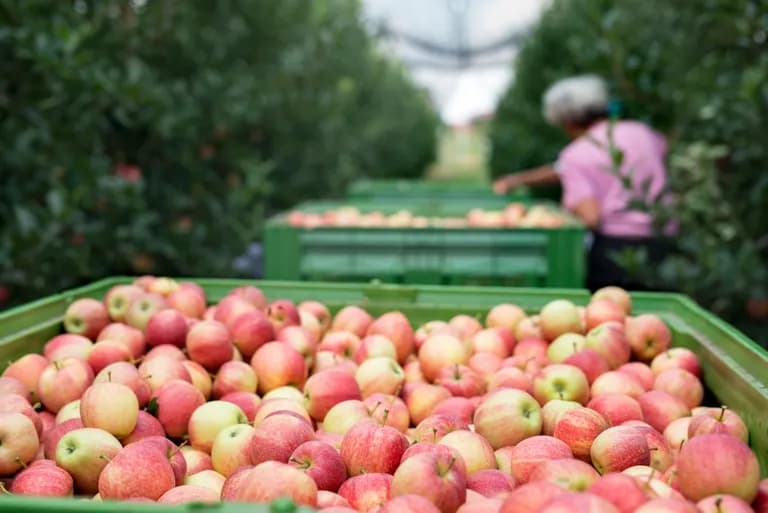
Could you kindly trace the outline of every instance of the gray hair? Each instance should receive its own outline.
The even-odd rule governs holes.
[[[578,125],[587,125],[596,119],[607,115],[608,107],[608,91],[605,83],[600,77],[593,75],[583,75],[563,79],[555,83],[548,88],[543,97],[543,110],[545,118],[552,124],[559,126],[563,126],[571,124]]]

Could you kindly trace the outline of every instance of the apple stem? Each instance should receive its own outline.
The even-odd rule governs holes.
[[[376,411],[382,403],[380,402],[382,401],[377,401],[377,402],[373,408],[373,410],[372,408],[369,413],[372,417],[374,415]]]
[[[101,454],[103,455],[99,455],[98,458],[108,462],[111,461],[109,457],[105,455]]]
[[[459,380],[461,376],[460,375],[459,368],[459,364],[457,363],[455,364],[454,373],[454,378],[455,380]]]
[[[111,371],[108,371],[107,375],[108,381],[109,382],[111,382]]]
[[[451,470],[455,463],[457,457],[453,456],[447,468],[447,469],[446,473]]]
[[[721,504],[722,506],[722,495],[715,500],[715,506],[718,513],[722,513]]]
[[[59,360],[54,360],[53,364],[56,370],[61,370],[61,366]]]
[[[433,427],[432,432],[433,430],[433,439],[436,444],[437,441],[437,436],[438,432],[437,428]]]
[[[718,419],[717,418],[718,422],[722,422],[724,418],[725,411],[727,410],[727,406],[722,404],[721,409]]]
[[[15,461],[24,469],[28,468],[27,467],[27,464],[19,457],[18,456],[13,460]]]
[[[5,482],[1,481],[0,481],[0,493],[7,495],[12,495],[10,491],[5,487]]]
[[[646,486],[649,485],[650,482],[653,478],[655,474],[656,471],[657,470],[652,468],[650,473],[646,482]]]
[[[386,425],[386,423],[390,410],[387,408],[385,408],[381,423],[381,425]]]
[[[33,404],[33,409],[37,410],[36,411],[44,409],[42,408],[42,404],[39,402],[37,402]]]
[[[184,439],[181,444],[178,445],[178,446],[179,451],[182,447],[189,445],[189,441],[188,439]]]
[[[686,441],[686,439],[685,439],[681,440],[681,441],[679,445],[678,452],[681,451],[683,446]]]

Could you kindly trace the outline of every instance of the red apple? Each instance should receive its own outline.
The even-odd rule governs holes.
[[[454,336],[458,336],[458,332],[454,329],[445,321],[439,321],[429,321],[418,328],[414,333],[414,345],[417,353],[428,337],[437,334],[448,334]]]
[[[544,306],[539,314],[541,331],[544,338],[550,341],[565,333],[582,333],[584,329],[579,313],[574,304],[566,300],[559,299],[550,302]]]
[[[572,458],[573,454],[570,448],[562,441],[556,438],[549,436],[533,436],[522,441],[512,448],[510,453],[511,461],[511,471],[517,483],[523,484],[529,482],[532,472],[545,461],[559,459],[565,459]]]
[[[467,482],[468,490],[473,490],[488,498],[495,498],[502,499],[506,498],[515,486],[515,481],[511,476],[496,469],[487,469],[478,471],[468,477]]]
[[[295,349],[305,358],[308,366],[311,365],[317,348],[318,343],[317,339],[307,328],[300,326],[286,326],[280,330],[275,340],[287,343]]]
[[[585,317],[587,329],[591,329],[605,322],[615,321],[623,324],[626,318],[626,314],[622,306],[614,302],[607,299],[593,299],[586,308]]]
[[[145,337],[142,331],[126,324],[118,323],[113,323],[106,326],[98,335],[97,341],[108,340],[118,342],[122,344],[128,349],[132,359],[137,359],[144,354],[146,347],[146,342]]]
[[[354,360],[359,366],[364,360],[375,357],[388,357],[393,359],[397,359],[397,351],[393,342],[387,336],[375,334],[377,335],[369,335],[363,338],[353,356]]]
[[[42,421],[30,402],[22,396],[17,394],[5,394],[0,396],[0,412],[17,412],[26,416],[34,425],[36,433],[39,437],[42,435],[43,429]]]
[[[105,296],[104,303],[112,320],[117,321],[122,321],[131,303],[136,299],[145,294],[145,290],[136,285],[119,284],[112,287]]]
[[[285,496],[298,504],[314,507],[317,502],[317,487],[314,481],[303,472],[287,464],[273,461],[268,461],[252,467],[245,467],[228,477],[224,484],[221,495],[223,501],[262,503],[268,503]]]
[[[282,342],[269,342],[258,349],[254,354],[250,362],[256,372],[258,379],[258,389],[260,393],[265,393],[281,386],[288,385],[299,387],[303,386],[307,377],[307,370],[306,363],[302,355],[291,346]]]
[[[233,357],[234,350],[227,326],[215,321],[201,321],[191,328],[187,334],[186,341],[186,350],[190,359],[199,363],[209,371],[214,372]]]
[[[73,495],[73,480],[69,473],[56,465],[52,460],[39,460],[33,462],[15,476],[8,490],[11,494],[44,497],[68,497]]]
[[[623,325],[616,322],[607,322],[590,329],[586,336],[585,343],[585,347],[596,351],[601,354],[608,364],[611,369],[616,369],[629,361],[631,350]]]
[[[538,481],[525,484],[513,490],[503,503],[498,513],[539,513],[547,504],[551,502],[557,497],[566,493],[565,489],[559,486],[546,481]]]
[[[187,357],[183,350],[176,346],[168,344],[162,344],[152,348],[147,352],[142,361],[146,361],[160,357],[170,358],[179,362],[183,362],[187,361]]]
[[[609,371],[610,367],[601,354],[594,350],[590,349],[584,349],[571,355],[564,360],[563,363],[577,367],[583,371],[590,385],[601,375]]]
[[[471,419],[467,421],[451,414],[433,414],[423,420],[416,426],[413,436],[415,441],[422,442],[437,443],[447,434],[457,430],[468,430]]]
[[[161,310],[152,315],[147,323],[145,330],[146,341],[148,345],[152,347],[165,344],[171,345],[182,348],[184,347],[188,329],[186,317],[180,311],[170,309]]]
[[[103,500],[123,500],[139,497],[144,497],[156,500],[176,485],[176,481],[173,469],[166,455],[154,445],[140,442],[126,446],[115,455],[105,466],[98,479],[98,492]]]
[[[449,390],[454,397],[472,397],[482,395],[485,391],[485,385],[481,376],[469,367],[463,365],[455,364],[455,365],[442,368],[435,379],[435,384],[442,386]]]
[[[632,375],[626,372],[614,371],[610,371],[604,373],[597,377],[590,388],[590,392],[593,397],[596,397],[607,394],[622,394],[636,399],[640,396],[645,393],[645,390],[640,382]]]
[[[122,443],[125,445],[136,442],[142,439],[155,436],[165,436],[165,431],[161,423],[153,416],[145,411],[142,410],[138,412],[136,425],[133,431],[126,437],[122,438]]]
[[[582,404],[572,401],[563,401],[558,399],[554,399],[547,402],[541,409],[542,425],[542,434],[550,436],[554,433],[555,426],[561,415],[566,411],[582,407]]]
[[[734,412],[724,406],[720,408],[706,408],[700,413],[693,416],[688,427],[688,439],[701,434],[727,433],[737,437],[747,444],[749,435],[745,422]]]
[[[525,311],[517,305],[505,303],[494,306],[488,313],[485,319],[485,323],[488,328],[503,327],[514,332],[519,322],[526,318]]]
[[[180,312],[186,317],[196,319],[201,319],[205,313],[206,307],[206,299],[204,294],[184,284],[180,284],[179,288],[169,294],[166,298],[167,305],[172,308]]]
[[[465,345],[459,338],[449,335],[434,335],[427,339],[424,343],[419,351],[418,356],[422,372],[427,380],[434,381],[444,367],[459,364],[463,365],[468,362],[470,354]]]
[[[395,429],[388,426],[383,426],[371,421],[357,423],[349,429],[342,440],[340,453],[350,476],[373,472],[392,474],[398,466],[403,454],[408,447],[408,442],[404,435]]]
[[[457,465],[457,458],[449,453],[431,452],[424,452],[410,457],[403,461],[395,472],[392,483],[392,497],[414,494],[427,498],[443,513],[454,513],[466,500],[466,476],[461,465]]]
[[[589,398],[589,386],[587,378],[582,370],[575,366],[564,364],[551,364],[541,370],[536,376],[533,383],[533,395],[542,405],[551,399],[570,400],[586,404]]]
[[[60,438],[55,451],[55,458],[57,465],[64,469],[73,477],[77,490],[82,494],[92,494],[97,492],[97,486],[100,475],[105,467],[122,449],[120,442],[112,435],[103,430],[94,428],[81,428],[69,432]]]
[[[600,300],[605,299],[613,302],[621,306],[626,315],[630,315],[632,304],[630,295],[622,288],[615,286],[607,286],[595,291],[592,296],[592,300]]]
[[[251,457],[250,450],[256,430],[248,424],[236,424],[223,428],[216,437],[213,443],[210,459],[213,469],[225,477],[229,476],[242,466],[247,466],[251,464]]]
[[[253,423],[257,411],[262,400],[254,393],[244,392],[232,392],[220,398],[223,401],[229,402],[240,407],[245,414],[249,422]]]
[[[344,401],[361,399],[360,389],[354,377],[346,372],[337,370],[326,370],[313,375],[306,381],[304,388],[305,406],[312,417],[321,423],[330,409],[335,405]]]
[[[483,352],[478,352],[471,356],[468,362],[468,366],[477,373],[486,378],[496,372],[501,368],[503,360],[500,357],[493,353]]]
[[[173,471],[176,485],[184,484],[184,480],[187,473],[186,460],[184,456],[181,452],[178,446],[168,439],[163,436],[144,437],[136,443],[155,447],[158,450],[165,455],[170,464]]]
[[[378,357],[365,360],[358,368],[355,374],[355,379],[364,398],[376,393],[391,394],[399,394],[405,380],[405,376],[404,372],[398,363],[394,359],[386,357]]]
[[[658,373],[654,382],[653,389],[666,392],[684,402],[688,408],[693,408],[699,405],[703,398],[704,392],[702,384],[696,376],[684,369],[671,368]]]
[[[337,403],[331,408],[324,417],[323,426],[324,431],[341,435],[346,434],[349,429],[360,421],[369,419],[370,415],[369,410],[363,402],[359,400],[348,400]]]
[[[620,366],[617,370],[620,372],[628,374],[636,379],[640,383],[644,390],[648,391],[652,389],[653,383],[655,379],[655,375],[647,364],[640,362],[630,362]]]
[[[341,357],[352,359],[359,349],[362,343],[360,338],[355,334],[348,332],[330,332],[325,335],[318,346],[318,352],[329,351]]]
[[[317,496],[317,509],[326,513],[330,512],[333,513],[357,513],[357,511],[351,508],[349,503],[347,500],[336,493],[325,490],[320,490],[319,488]]]
[[[169,504],[174,505],[194,503],[199,504],[210,503],[208,504],[218,503],[220,500],[219,494],[209,488],[196,485],[181,485],[173,488],[164,493],[161,497],[158,498],[157,503],[162,504]]]
[[[187,473],[185,480],[185,484],[196,484],[187,481],[189,477],[204,471],[213,469],[211,457],[209,454],[187,445],[184,445],[179,449],[186,462]],[[222,477],[221,481],[222,485],[224,480]]]
[[[496,469],[496,462],[494,450],[485,438],[478,434],[468,430],[461,429],[450,432],[446,434],[440,439],[438,443],[455,449],[461,456],[465,463],[467,475],[470,476],[479,471],[490,469]]]
[[[688,433],[692,417],[681,417],[670,422],[666,427],[663,432],[664,437],[675,455],[677,452],[688,439]]]
[[[589,493],[567,493],[554,499],[542,509],[542,513],[578,513],[582,512],[597,513],[619,513],[619,510],[610,502],[596,495]]]
[[[256,306],[242,298],[235,295],[228,295],[219,302],[216,306],[216,310],[213,316],[215,321],[219,322],[231,329],[241,316],[254,312],[262,313]]]
[[[102,429],[118,438],[126,437],[134,431],[137,421],[139,409],[138,401],[132,389],[122,384],[106,382],[108,383],[98,383],[91,386],[83,393],[80,404],[81,419],[85,427]]]
[[[507,331],[503,331],[497,328],[488,328],[475,333],[471,339],[473,353],[489,352],[494,354],[503,359],[507,357],[514,348],[514,337]],[[507,340],[511,338],[511,343]]]
[[[563,333],[553,340],[549,345],[547,351],[547,357],[550,363],[560,363],[573,354],[578,352],[584,349],[586,340],[583,335],[576,333]]]
[[[55,413],[66,404],[80,398],[85,390],[90,386],[94,378],[93,372],[86,362],[77,358],[67,358],[55,361],[47,366],[40,375],[37,388],[37,396],[45,407],[50,411]]]
[[[370,325],[373,321],[372,317],[360,307],[354,305],[350,305],[341,309],[334,317],[330,329],[331,332],[349,332],[359,337],[363,337],[367,332]]]
[[[582,407],[564,412],[559,418],[555,426],[553,436],[565,442],[570,448],[576,458],[586,461],[590,461],[590,447],[599,434],[609,428],[609,424],[602,415],[593,410]]]
[[[529,483],[540,481],[547,481],[574,492],[584,491],[590,487],[600,476],[594,468],[585,462],[575,459],[558,459],[554,460],[546,460],[534,469],[529,478]]]
[[[413,334],[413,330],[406,316],[401,312],[387,312],[374,320],[368,327],[366,335],[383,335],[392,341],[395,346],[398,362],[403,363],[408,355],[412,353],[414,348]]]
[[[174,379],[179,379],[191,382],[191,377],[189,372],[183,363],[166,356],[162,356],[147,360],[146,358],[139,366],[138,369],[139,376],[146,381],[152,392],[163,384]]]
[[[86,361],[93,347],[93,342],[89,339],[83,336],[76,334],[62,334],[54,337],[47,342],[44,347],[44,354],[46,359],[51,362],[68,358],[77,358]]]
[[[78,418],[76,419],[71,419],[56,425],[48,431],[44,433],[41,441],[43,445],[45,458],[52,460],[55,459],[56,448],[60,439],[66,434],[76,429],[83,428],[82,421]]]
[[[651,370],[657,375],[666,370],[672,368],[678,368],[686,370],[698,378],[701,378],[701,369],[698,358],[694,352],[686,348],[679,347],[675,347],[661,353],[654,357],[650,366]]]
[[[297,307],[292,301],[285,299],[280,299],[272,302],[268,307],[266,311],[267,316],[272,323],[276,333],[278,333],[284,326],[300,326],[300,316]]]
[[[257,310],[253,310],[238,316],[236,320],[230,323],[230,329],[234,346],[239,350],[245,359],[250,359],[257,349],[266,343],[275,340],[275,332],[271,321],[261,312]]]
[[[340,486],[339,491],[339,495],[348,501],[351,506],[356,510],[363,513],[374,512],[391,498],[392,475],[383,473],[371,473],[351,477]]]
[[[620,473],[612,473],[603,476],[596,480],[587,490],[590,494],[597,495],[610,502],[622,513],[632,513],[649,499],[638,484],[634,478]]]
[[[644,435],[635,428],[628,426],[615,426],[607,429],[598,435],[594,440],[590,449],[591,460],[596,469],[602,474],[621,471],[634,465],[648,465],[650,461],[650,451]]]
[[[470,399],[462,397],[451,397],[440,402],[433,410],[433,415],[446,414],[453,415],[459,418],[460,420],[468,425],[472,422],[473,417],[475,410],[475,405]]]
[[[23,414],[15,411],[0,412],[0,476],[11,476],[34,459],[38,452],[40,444],[36,428],[31,420]]]
[[[477,408],[474,415],[474,423],[476,432],[485,437],[494,449],[514,445],[526,438],[537,435],[541,432],[542,423],[540,406],[532,396],[524,391],[512,389],[502,389],[488,395]]]
[[[746,502],[740,498],[729,495],[718,494],[706,498],[699,501],[696,505],[701,513],[754,513],[752,507]]]
[[[15,379],[24,384],[28,391],[23,395],[30,400],[37,400],[37,385],[40,375],[50,362],[44,356],[32,353],[30,353],[9,364],[2,373],[3,378]]]
[[[67,307],[64,316],[64,327],[67,332],[80,335],[90,339],[95,339],[101,330],[110,322],[109,313],[106,306],[98,300],[89,298],[82,298],[76,300]]]
[[[265,418],[253,433],[249,448],[250,460],[254,465],[271,460],[287,463],[295,450],[302,444],[315,438],[314,431],[311,423],[299,415],[291,412],[276,412]]]
[[[648,425],[637,425],[632,427],[644,436],[650,452],[650,461],[649,465],[653,468],[661,472],[666,471],[673,463],[674,459],[674,455],[672,450],[664,435]]]
[[[412,422],[416,425],[430,415],[438,404],[451,396],[450,392],[442,386],[423,383],[413,383],[413,386],[406,385],[403,390],[403,396],[409,411]]]
[[[190,418],[195,410],[200,406],[205,403],[205,399],[201,392],[190,383],[182,380],[171,380],[156,389],[153,395],[157,405],[156,415],[168,436],[174,438],[180,438],[186,435]]]
[[[395,497],[386,502],[376,513],[440,513],[440,510],[429,500],[421,496],[412,494]]]
[[[241,409],[237,405],[224,401],[218,400],[205,403],[196,408],[189,420],[188,429],[189,441],[193,447],[206,452],[210,452],[212,448],[213,442],[220,431],[229,425],[247,423],[247,419]]]
[[[253,423],[254,427],[259,427],[268,416],[278,412],[282,413],[289,412],[297,414],[303,418],[312,425],[312,418],[301,403],[293,399],[278,398],[263,400],[259,406],[254,417]]]
[[[644,420],[658,431],[663,432],[669,423],[678,418],[690,416],[690,409],[679,399],[663,391],[653,390],[642,394],[637,399],[643,412]]]
[[[239,391],[255,393],[257,386],[257,377],[253,368],[244,362],[230,361],[223,364],[217,373],[213,383],[212,395],[215,399],[219,399],[230,393]]]
[[[757,495],[760,473],[758,461],[755,455],[745,443],[730,434],[707,434],[694,437],[684,444],[677,457],[677,472],[680,490],[686,498],[695,502],[715,494],[730,494],[742,499],[749,503],[753,501]]]
[[[752,504],[754,509],[755,513],[764,513],[768,512],[768,479],[763,479],[759,484],[757,496]]]
[[[318,320],[322,333],[328,330],[330,326],[331,316],[327,307],[322,303],[315,301],[304,301],[298,304],[299,311],[306,311],[315,317]]]
[[[343,459],[337,450],[329,444],[318,441],[307,441],[296,448],[289,458],[289,463],[303,471],[315,481],[319,490],[325,490],[335,492],[348,476]]]
[[[602,415],[612,426],[618,426],[628,420],[643,420],[643,416],[641,408],[638,402],[633,398],[627,395],[614,393],[595,396],[588,402],[587,407],[596,411]]]
[[[627,319],[625,328],[627,339],[632,350],[633,355],[639,360],[646,362],[652,361],[654,357],[668,349],[671,341],[671,334],[669,329],[665,323],[658,316],[651,314],[645,314],[635,317],[631,317]]]
[[[514,332],[515,339],[518,341],[522,341],[528,339],[542,339],[543,335],[540,324],[540,319],[539,315],[532,315],[534,316],[527,317],[523,319],[518,323]]]
[[[146,293],[135,299],[131,303],[126,311],[123,319],[126,324],[143,332],[150,318],[157,312],[167,307],[165,299],[157,294]]]
[[[91,367],[94,373],[98,373],[104,368],[113,363],[120,362],[127,362],[131,360],[132,356],[129,349],[121,342],[105,339],[94,344],[87,358],[87,362]]]
[[[369,412],[370,417],[381,424],[392,427],[403,433],[407,430],[410,425],[410,415],[407,406],[403,400],[396,396],[378,393],[374,393],[366,398],[363,402]]]
[[[206,400],[210,399],[212,394],[213,384],[211,376],[203,366],[196,362],[190,360],[186,360],[181,362],[184,369],[188,374],[189,380],[201,393]]]

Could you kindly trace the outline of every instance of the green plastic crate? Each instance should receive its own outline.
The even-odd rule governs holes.
[[[353,182],[347,190],[346,196],[348,200],[378,202],[400,202],[411,205],[416,204],[439,204],[445,202],[459,202],[470,208],[493,208],[499,205],[503,205],[511,201],[521,201],[526,202],[531,198],[527,189],[518,189],[502,196],[494,193],[490,182],[475,180],[423,180],[383,179],[371,180],[367,179]]]
[[[585,229],[576,223],[558,228],[526,228],[504,229],[469,228],[395,228],[327,227],[307,229],[292,226],[286,222],[286,213],[268,220],[264,233],[264,275],[266,279],[333,281],[367,281],[375,279],[390,283],[556,287],[583,287],[585,282]],[[320,212],[346,205],[357,207],[363,212],[378,210],[386,214],[402,209],[403,205],[393,202],[353,202],[343,203],[327,201],[301,204],[295,209],[307,212]],[[410,209],[414,214],[432,216],[464,216],[469,209],[463,204],[444,202],[414,205]]]
[[[632,293],[633,313],[657,313],[669,324],[673,335],[672,344],[692,349],[700,359],[709,404],[725,404],[742,416],[750,431],[750,443],[760,462],[763,475],[768,474],[768,387],[768,352],[730,325],[704,310],[684,295],[664,293]],[[588,291],[579,289],[523,289],[492,287],[397,286],[384,284],[343,284],[205,279],[190,278],[204,288],[210,301],[218,301],[233,287],[248,284],[258,285],[271,300],[282,298],[298,301],[314,299],[325,302],[333,312],[348,304],[360,305],[375,315],[394,310],[403,311],[415,325],[436,319],[447,320],[460,312],[483,317],[491,307],[502,302],[516,303],[530,312],[537,311],[554,298],[564,298],[585,306],[590,296]],[[40,352],[48,339],[60,332],[64,311],[69,303],[80,297],[102,298],[113,285],[130,282],[132,278],[120,277],[107,279],[0,313],[0,361],[7,362],[29,352]],[[0,511],[73,513],[88,512],[108,513],[161,511],[183,513],[201,512],[240,513],[266,513],[270,508],[250,505],[181,506],[165,507],[140,504],[115,504],[73,500],[50,500],[0,496]]]

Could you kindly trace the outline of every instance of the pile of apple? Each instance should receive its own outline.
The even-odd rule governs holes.
[[[703,391],[698,356],[685,348],[670,348],[671,332],[659,317],[648,314],[632,316],[630,295],[614,286],[598,291],[585,308],[557,299],[530,317],[514,304],[499,304],[481,322],[467,315],[429,322],[414,330],[403,312],[388,312],[376,318],[357,306],[345,306],[334,315],[318,301],[268,300],[257,286],[237,287],[213,307],[197,284],[144,276],[132,284],[114,286],[102,301],[80,298],[69,305],[63,318],[66,332],[46,342],[43,355],[29,354],[8,365],[0,379],[0,479],[9,494],[167,503],[235,501],[267,503],[283,497],[331,513],[369,512],[388,513],[572,512],[577,513],[731,513],[768,511],[768,480],[761,481],[758,460],[747,444],[749,434],[740,416],[727,408],[701,406]]]
[[[484,228],[519,228],[528,227],[551,228],[563,226],[569,221],[565,214],[546,206],[536,205],[529,208],[519,203],[511,203],[502,210],[472,209],[463,217],[431,217],[416,215],[407,210],[401,210],[389,215],[376,211],[365,213],[354,207],[343,207],[326,211],[322,213],[311,213],[294,210],[288,214],[287,220],[290,225],[303,228],[336,227],[421,228],[435,227],[444,228],[465,228],[469,227]]]

